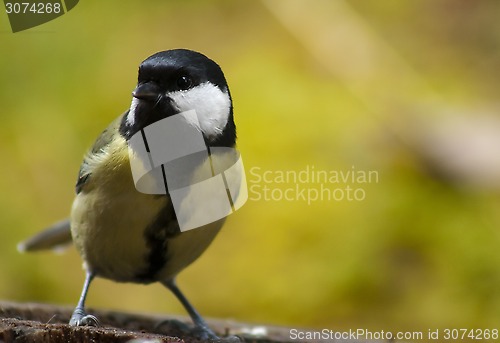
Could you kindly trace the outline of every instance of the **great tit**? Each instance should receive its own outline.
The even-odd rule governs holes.
[[[83,259],[86,276],[81,296],[70,320],[70,326],[98,325],[97,317],[85,312],[85,302],[89,286],[96,276],[122,282],[148,283],[159,282],[166,286],[180,301],[194,322],[197,335],[203,339],[218,339],[214,333],[176,285],[175,279],[179,272],[198,258],[210,244],[223,225],[224,218],[199,228],[181,232],[169,194],[159,195],[143,194],[135,189],[130,165],[129,140],[144,128],[162,119],[190,110],[195,110],[199,120],[196,124],[203,137],[208,151],[213,147],[235,147],[236,129],[233,117],[232,100],[224,74],[218,64],[200,53],[182,48],[155,53],[139,65],[137,88],[133,91],[130,109],[113,121],[97,139],[83,160],[76,185],[76,194],[69,219],[58,223],[44,232],[20,244],[19,249],[26,251],[55,247],[72,240]]]

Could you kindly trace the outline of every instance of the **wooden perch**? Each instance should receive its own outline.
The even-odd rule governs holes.
[[[197,340],[189,337],[181,331],[178,322],[190,324],[188,317],[172,316],[145,315],[89,309],[90,313],[94,314],[100,319],[101,327],[72,327],[67,324],[73,309],[68,307],[33,303],[20,303],[0,301],[0,343],[8,343],[12,342],[21,343],[27,342],[32,343],[46,342],[55,343],[91,343],[126,342],[143,343],[200,342]],[[207,320],[208,324],[221,336],[237,335],[245,339],[245,342],[268,343],[298,342],[290,339],[289,329],[279,327],[250,325],[224,320]]]

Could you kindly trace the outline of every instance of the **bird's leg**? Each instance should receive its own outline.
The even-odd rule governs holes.
[[[94,273],[87,271],[85,280],[80,298],[76,307],[71,317],[69,324],[72,326],[98,326],[99,324],[98,318],[92,315],[88,315],[85,311],[85,302],[89,287],[89,286],[93,279],[95,275]]]
[[[190,316],[192,320],[195,325],[195,330],[194,334],[200,338],[204,340],[219,340],[218,336],[212,331],[206,323],[201,316],[191,304],[177,286],[174,279],[171,279],[166,281],[162,282],[176,297],[182,304]]]

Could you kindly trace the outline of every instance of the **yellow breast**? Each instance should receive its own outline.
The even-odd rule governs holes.
[[[157,215],[166,203],[165,197],[157,197],[140,193],[135,189],[130,168],[128,150],[126,141],[122,137],[117,137],[101,153],[93,156],[87,160],[91,174],[81,191],[76,197],[72,206],[71,223],[73,239],[77,248],[86,262],[86,266],[103,277],[121,281],[129,281],[138,271],[146,267],[146,258],[148,251],[144,237],[144,230]]]

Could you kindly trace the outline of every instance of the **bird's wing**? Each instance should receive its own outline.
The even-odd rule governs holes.
[[[94,156],[102,152],[107,145],[112,141],[114,135],[120,134],[118,132],[120,124],[124,115],[127,115],[128,111],[126,111],[112,122],[99,136],[94,143],[94,144],[84,158],[79,171],[78,179],[76,185],[76,194],[80,193],[83,187],[88,180],[92,173],[92,171],[89,162],[89,156]]]
[[[56,250],[65,246],[71,243],[72,241],[69,218],[56,223],[50,227],[24,241],[19,243],[17,247],[20,252],[28,252],[42,250],[50,250],[48,249]]]
[[[68,218],[53,225],[31,237],[19,243],[17,247],[20,252],[28,252],[42,250],[56,250],[70,244],[72,240],[70,222]],[[97,154],[101,151],[111,142],[114,135],[118,134],[118,130],[122,117],[129,112],[125,112],[110,124],[97,139],[91,149],[89,154]],[[92,171],[89,165],[88,160],[89,153],[87,154],[81,165],[76,186],[76,192],[79,193],[91,175]]]

